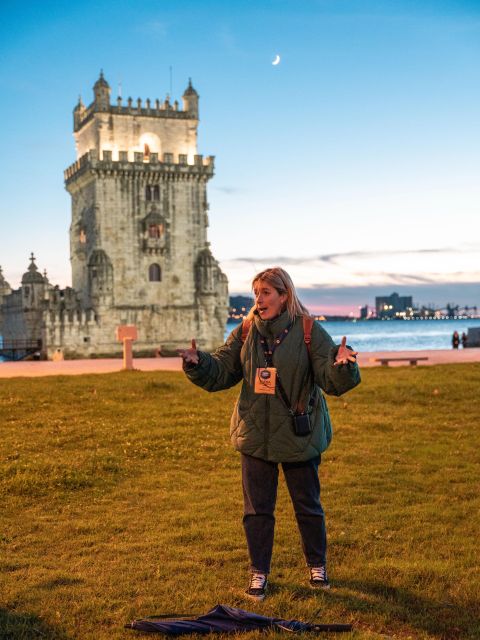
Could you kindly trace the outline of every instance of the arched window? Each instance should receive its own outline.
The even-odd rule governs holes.
[[[161,280],[161,269],[159,265],[155,263],[149,266],[149,281],[152,282],[160,282]]]
[[[159,201],[160,199],[160,194],[159,185],[147,185],[145,188],[145,199],[148,201]]]

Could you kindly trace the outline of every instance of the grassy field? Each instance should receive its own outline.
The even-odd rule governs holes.
[[[210,395],[188,383],[182,374],[129,372],[109,375],[7,380],[0,381],[0,488],[2,501],[0,535],[0,635],[1,639],[82,639],[108,640],[144,637],[122,626],[134,618],[160,613],[203,613],[218,602],[273,615],[325,622],[352,622],[353,634],[329,637],[364,639],[393,638],[480,638],[479,512],[480,444],[480,364],[417,368],[377,368],[364,371],[362,386],[342,398],[329,398],[335,438],[321,465],[322,499],[327,515],[331,592],[313,593],[308,587],[299,538],[283,479],[280,486],[270,597],[261,605],[243,599],[249,567],[241,521],[242,505],[238,454],[229,447],[228,424],[236,390]]]

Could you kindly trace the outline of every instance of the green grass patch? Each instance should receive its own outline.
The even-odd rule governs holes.
[[[480,591],[478,537],[480,450],[480,365],[469,364],[414,368],[365,369],[362,385],[342,398],[329,398],[335,437],[321,464],[322,500],[328,518],[330,593],[310,592],[296,524],[283,479],[280,483],[270,597],[258,606],[243,598],[248,574],[248,560],[241,521],[242,505],[239,458],[229,445],[228,424],[237,389],[210,395],[188,383],[181,373],[130,373],[4,380],[0,382],[0,638],[15,640],[36,638],[109,640],[142,637],[122,627],[128,620],[158,613],[202,613],[218,602],[274,615],[326,622],[352,622],[354,639],[404,638],[441,639],[479,638]]]

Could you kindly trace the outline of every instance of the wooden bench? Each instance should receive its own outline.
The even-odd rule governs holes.
[[[389,366],[389,361],[409,361],[410,365],[413,366],[417,365],[417,361],[424,361],[428,360],[428,357],[421,357],[411,356],[409,357],[386,357],[378,358],[374,361],[381,362],[381,366]]]

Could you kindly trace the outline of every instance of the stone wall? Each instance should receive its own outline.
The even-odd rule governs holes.
[[[51,359],[55,351],[61,350],[66,358],[99,357],[121,355],[122,345],[116,341],[116,328],[121,324],[135,324],[138,330],[138,338],[134,344],[134,352],[147,356],[154,356],[159,348],[165,356],[176,353],[176,348],[189,345],[192,337],[196,337],[198,348],[209,351],[214,349],[223,342],[225,323],[223,317],[212,317],[211,309],[201,304],[188,307],[164,308],[143,308],[109,309],[102,313],[84,312],[73,316],[45,313],[43,319],[42,340],[45,346],[45,355]]]

